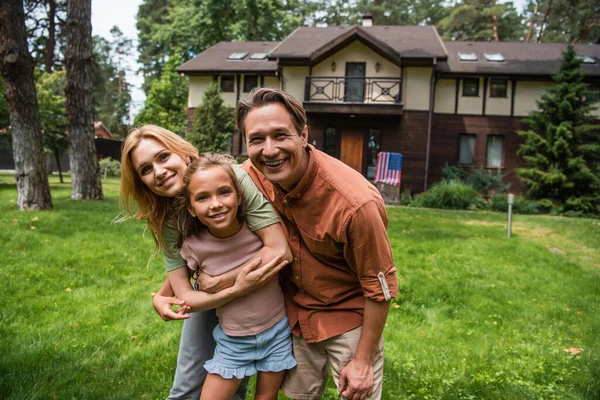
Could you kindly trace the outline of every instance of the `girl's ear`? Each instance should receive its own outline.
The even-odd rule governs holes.
[[[190,206],[188,206],[188,212],[189,212],[191,216],[196,217],[197,217],[197,216],[194,209]]]

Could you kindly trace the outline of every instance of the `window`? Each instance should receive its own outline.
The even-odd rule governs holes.
[[[590,101],[596,103],[596,102],[600,102],[600,83],[592,83],[588,85],[588,89],[589,93],[587,97]]]
[[[477,55],[473,52],[458,52],[458,56],[461,61],[477,61],[478,59]]]
[[[268,54],[269,53],[254,53],[250,56],[250,60],[262,60],[266,58]]]
[[[245,75],[244,78],[244,84],[243,91],[245,92],[249,92],[253,89],[258,86],[258,76],[252,75]]]
[[[505,79],[496,79],[492,78],[490,82],[490,97],[495,98],[495,97],[500,98],[506,98],[507,96],[507,80]]]
[[[466,78],[464,79],[463,80],[463,87],[462,96],[471,97],[475,97],[479,96],[479,79],[477,78]]]
[[[375,176],[376,171],[377,155],[381,148],[380,143],[380,138],[381,134],[379,129],[369,129],[369,137],[367,147],[367,179],[373,181]]]
[[[241,60],[245,58],[248,54],[247,52],[234,52],[227,58],[230,60]]]
[[[234,79],[235,79],[234,75],[225,75],[221,76],[221,90],[224,92],[234,92]]]
[[[484,56],[488,62],[504,62],[505,60],[504,56],[500,53],[489,53],[483,52]]]
[[[593,57],[587,56],[576,56],[577,59],[581,60],[582,64],[595,64],[596,62],[596,61]]]
[[[461,134],[460,137],[459,160],[459,164],[466,165],[473,165],[475,160],[474,153],[475,155],[475,143],[476,135],[472,134]]]
[[[487,139],[487,144],[486,167],[496,167],[501,168],[502,164],[503,136],[495,135],[489,135]]]
[[[323,151],[327,154],[335,158],[337,154],[337,131],[334,127],[330,127],[325,129],[324,138],[324,142]]]

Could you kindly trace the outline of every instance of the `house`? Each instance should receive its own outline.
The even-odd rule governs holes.
[[[330,27],[300,27],[281,42],[221,42],[180,66],[178,70],[190,78],[188,107],[189,127],[208,85],[215,80],[220,84],[225,102],[232,107],[255,86],[280,88],[302,101],[308,115],[309,139],[316,147],[348,164],[369,179],[374,178],[376,155],[380,150],[398,152],[404,155],[402,187],[419,193],[441,177],[444,163],[471,168],[489,168],[506,174],[514,192],[524,192],[514,170],[523,165],[516,153],[521,141],[515,130],[527,128],[521,119],[537,107],[536,102],[553,83],[551,76],[558,71],[564,44],[507,43],[501,42],[443,42],[434,26],[375,26],[365,20],[362,26]],[[600,89],[600,45],[577,45],[576,50],[583,60],[582,70],[590,84]],[[238,133],[233,139],[233,153],[245,154],[244,142]],[[595,115],[600,119],[600,110]]]

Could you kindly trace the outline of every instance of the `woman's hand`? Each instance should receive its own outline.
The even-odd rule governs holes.
[[[243,295],[263,285],[271,279],[275,277],[284,266],[288,264],[287,260],[282,260],[282,256],[278,255],[270,261],[259,268],[260,262],[253,262],[247,265],[241,270],[236,279],[234,287],[236,291],[240,291]]]
[[[158,294],[156,294],[153,299],[153,304],[154,308],[161,318],[165,321],[186,319],[190,317],[186,312],[190,309],[186,304],[184,300],[180,300],[170,296],[165,296]],[[172,308],[174,306],[178,306],[181,307],[174,311]]]

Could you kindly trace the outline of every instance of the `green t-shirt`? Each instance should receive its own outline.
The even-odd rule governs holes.
[[[251,231],[256,231],[279,222],[276,212],[253,182],[247,172],[237,165],[233,166],[241,191],[246,211],[245,217],[247,225]],[[177,246],[177,231],[169,226],[164,225],[162,231],[167,247],[172,255],[163,254],[164,259],[167,272],[185,266],[185,262],[179,253],[179,249]]]

